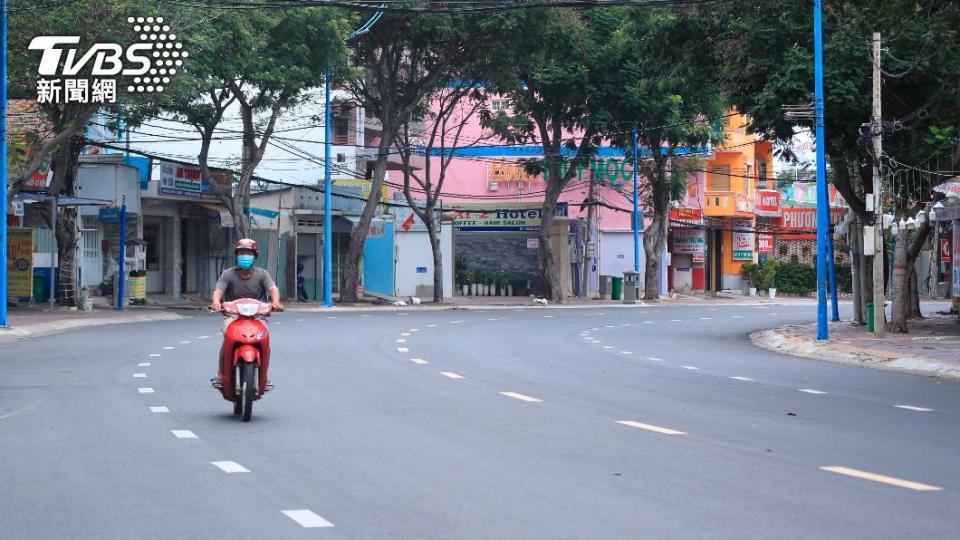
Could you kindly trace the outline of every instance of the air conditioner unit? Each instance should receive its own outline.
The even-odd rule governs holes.
[[[498,182],[490,182],[488,185],[488,190],[491,191],[497,191],[499,190],[499,186]]]

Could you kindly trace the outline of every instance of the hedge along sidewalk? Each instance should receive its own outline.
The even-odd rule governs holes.
[[[849,321],[830,323],[830,340],[816,341],[816,325],[784,326],[751,334],[751,339],[756,345],[766,349],[790,355],[881,369],[960,380],[960,324],[955,316],[932,314],[926,319],[909,321],[910,334],[886,334],[884,338],[875,338],[867,332],[864,326],[852,326]]]
[[[777,289],[778,293],[806,295],[816,291],[816,267],[807,264],[779,259],[772,259],[760,264],[744,264],[744,273],[758,289],[766,290],[769,286]],[[838,264],[835,267],[838,292],[843,293],[852,293],[852,283],[851,266]],[[775,268],[771,269],[771,262]]]

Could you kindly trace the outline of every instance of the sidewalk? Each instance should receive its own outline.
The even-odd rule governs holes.
[[[882,338],[875,338],[862,326],[852,326],[850,321],[830,323],[828,341],[816,341],[816,325],[786,326],[751,334],[752,341],[760,347],[785,354],[854,365],[960,380],[960,323],[955,315],[944,315],[937,312],[947,309],[948,304],[925,304],[924,308],[926,319],[909,321],[909,334],[887,334]]]
[[[107,308],[97,308],[88,312],[67,308],[58,308],[51,310],[45,306],[25,306],[23,307],[10,307],[8,313],[8,328],[0,328],[0,343],[17,339],[30,338],[54,334],[78,328],[150,321],[181,319],[181,315],[162,309],[129,307],[123,313]]]

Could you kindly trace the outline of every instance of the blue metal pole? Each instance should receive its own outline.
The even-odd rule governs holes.
[[[119,257],[118,290],[116,308],[117,310],[124,311],[123,302],[125,295],[125,255],[126,250],[125,246],[126,242],[126,206],[125,201],[126,195],[125,191],[122,196],[122,201],[119,218],[120,222],[120,236]]]
[[[332,225],[331,202],[331,102],[330,94],[331,90],[330,78],[332,72],[328,68],[325,74],[325,80],[324,141],[324,270],[323,275],[324,307],[332,307]]]
[[[7,63],[7,0],[0,0],[0,208],[2,208],[2,219],[0,219],[0,253],[4,257],[0,264],[0,328],[7,327],[7,265],[6,261],[8,248],[7,243],[7,213],[8,209],[7,192]]]
[[[831,300],[831,322],[837,322],[840,320],[839,315],[839,311],[837,295],[837,284],[834,245],[834,240],[832,232],[828,236],[829,277]]]
[[[639,245],[640,221],[640,217],[638,201],[638,132],[636,124],[633,131],[633,225],[634,247],[634,271],[639,273],[640,269]]]
[[[817,340],[828,340],[826,292],[828,255],[827,242],[830,225],[830,214],[828,188],[826,181],[825,158],[824,109],[822,21],[822,0],[814,0],[815,98],[816,151],[817,207],[817,295],[818,299],[817,314]]]

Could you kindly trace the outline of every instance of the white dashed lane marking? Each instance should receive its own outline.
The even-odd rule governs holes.
[[[813,389],[802,388],[797,390],[800,392],[819,395],[826,394],[826,392]]]
[[[209,462],[213,465],[217,467],[226,473],[246,473],[251,472],[241,465],[233,461],[217,461],[215,462]]]
[[[179,342],[181,343],[179,344],[189,344],[192,342],[188,340],[184,340]]]
[[[522,401],[529,402],[542,402],[542,400],[533,397],[518,393],[514,392],[500,392],[501,395]]]
[[[133,378],[146,378],[148,374],[144,373],[134,373],[133,376]]]
[[[165,406],[151,406],[150,408],[151,412],[156,413],[169,413],[169,409]]]
[[[728,378],[735,380],[747,382],[753,382],[753,379],[745,377],[739,376],[733,376]]]
[[[408,332],[404,332],[400,334],[401,336],[405,337],[410,336],[410,333]]]
[[[138,363],[138,367],[150,367],[152,363],[148,362],[140,362],[142,363]]]
[[[334,525],[312,511],[303,509],[299,510],[287,510],[281,511],[304,528],[325,528],[334,527]]]
[[[839,474],[886,484],[917,491],[940,491],[943,489],[939,487],[897,478],[839,466],[826,466],[819,469]]]
[[[151,357],[159,357],[162,355],[158,353],[153,353],[148,355]]]
[[[150,394],[154,393],[154,389],[149,387],[141,387],[143,388],[138,388],[138,392],[141,394]]]
[[[693,370],[699,370],[699,368],[694,366],[684,365],[680,367],[684,368],[682,369]]]
[[[678,319],[674,319],[670,320],[670,322],[682,322],[682,320]]]
[[[664,360],[659,358],[653,357],[647,357],[647,361],[648,360],[655,362],[663,362]]]
[[[168,347],[163,347],[163,350],[173,350],[176,348],[173,346],[166,346]]]
[[[920,412],[932,412],[933,409],[908,405],[896,405],[894,407],[908,410]]]
[[[652,324],[653,322],[654,321],[647,320],[642,322],[645,324]]]
[[[405,353],[409,352],[409,349],[405,347],[398,347],[397,350],[398,352]]]
[[[438,325],[434,324],[428,324],[428,327],[435,327]]]
[[[205,335],[203,336],[198,336],[197,339],[207,339],[211,336]]]
[[[609,346],[605,346],[602,348],[607,349],[612,349],[615,347]]]
[[[464,377],[454,372],[442,371],[444,372],[439,372],[443,375],[451,379],[464,379]]]
[[[624,350],[619,352],[622,354],[627,354],[625,355],[633,354],[632,351],[628,351]]]
[[[414,329],[410,329],[410,332],[417,332],[420,330],[416,328],[412,328]]]
[[[430,363],[420,358],[412,358],[411,361],[416,364],[423,365]]]
[[[183,439],[195,439],[199,438],[191,431],[189,430],[171,430],[171,432],[176,438]]]
[[[698,319],[703,320],[711,320],[711,317],[701,317]]]
[[[405,343],[406,341],[407,340],[400,338],[402,339],[396,339],[396,342],[399,343]]]
[[[668,428],[652,425],[634,421],[625,420],[617,421],[618,424],[627,426],[668,435],[684,435],[687,433]]]

